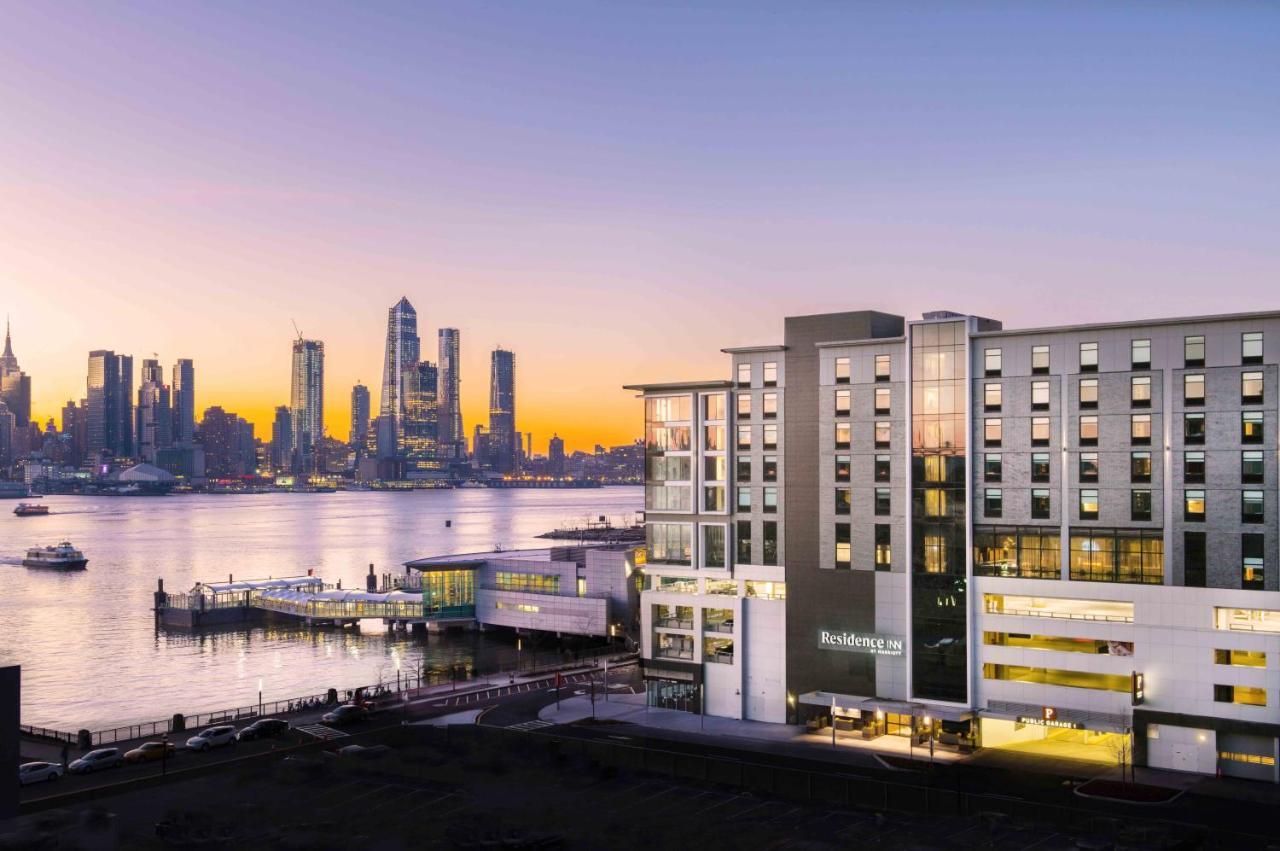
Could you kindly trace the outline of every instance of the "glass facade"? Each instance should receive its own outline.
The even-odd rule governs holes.
[[[423,605],[424,614],[428,616],[461,617],[475,617],[475,572],[470,569],[452,569],[424,572],[422,577]]]

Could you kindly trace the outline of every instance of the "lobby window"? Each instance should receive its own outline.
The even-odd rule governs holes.
[[[1207,537],[1205,532],[1184,532],[1184,587],[1206,587],[1207,559]]]
[[[737,430],[736,449],[739,451],[748,451],[751,449],[752,437],[752,430],[750,425],[738,425]]]
[[[1001,445],[1002,439],[1002,420],[999,418],[986,418],[984,421],[984,445],[991,447],[997,447]]]
[[[1237,685],[1229,685],[1215,684],[1213,688],[1214,702],[1229,703],[1262,707],[1266,705],[1266,691],[1262,688]]]
[[[874,414],[881,415],[889,414],[891,410],[891,392],[889,388],[876,388],[874,392]]]
[[[1031,489],[1031,503],[1030,507],[1032,519],[1050,519],[1051,512],[1050,497],[1050,491],[1047,489]]]
[[[1099,504],[1098,491],[1095,489],[1082,489],[1079,493],[1079,512],[1081,520],[1094,520],[1098,518],[1099,512]]]
[[[886,382],[890,381],[891,375],[891,355],[883,354],[881,355],[876,355],[874,361],[874,377],[876,382]]]
[[[947,496],[948,492],[941,488],[929,488],[924,491],[925,503],[925,513],[927,517],[936,518],[948,516],[949,508]]]
[[[1097,415],[1083,415],[1079,417],[1079,441],[1081,446],[1097,446],[1099,435],[1099,423]]]
[[[1262,404],[1264,395],[1263,384],[1263,373],[1259,371],[1241,373],[1241,404]]]
[[[778,428],[776,424],[767,424],[763,426],[763,439],[762,444],[764,449],[769,450],[777,449],[778,433]]]
[[[762,415],[764,419],[776,419],[778,411],[778,397],[776,392],[767,392],[762,395]]]
[[[1260,450],[1244,450],[1241,454],[1241,483],[1263,483],[1265,474],[1264,461],[1264,452]]]
[[[1031,456],[1031,481],[1034,483],[1048,483],[1051,479],[1051,467],[1048,453],[1033,453]]]
[[[999,411],[1002,406],[1002,384],[995,382],[989,382],[984,385],[984,410],[989,411]]]
[[[1131,407],[1147,408],[1151,406],[1151,376],[1133,376],[1131,379]]]
[[[1257,668],[1265,668],[1267,654],[1263,651],[1224,649],[1214,649],[1214,664],[1221,665]]]
[[[736,480],[740,482],[750,482],[752,477],[751,470],[751,460],[749,456],[747,457],[739,457],[736,461]]]
[[[1131,493],[1131,520],[1136,522],[1143,521],[1150,521],[1152,517],[1152,492],[1149,490],[1133,490]]]
[[[1151,414],[1131,414],[1131,443],[1135,445],[1149,445],[1151,441],[1152,427]]]
[[[887,516],[891,514],[891,490],[888,488],[875,488],[874,493],[874,514],[878,516]]]
[[[835,390],[835,404],[834,411],[836,416],[848,416],[851,411],[851,389],[844,388]]]
[[[1148,339],[1136,339],[1131,341],[1131,368],[1135,370],[1141,370],[1149,369],[1151,364],[1151,341]]]
[[[1097,452],[1083,452],[1079,454],[1079,480],[1083,483],[1096,483],[1099,478],[1099,457]]]
[[[834,363],[834,375],[835,383],[840,384],[848,384],[850,381],[851,370],[849,357],[836,357]]]
[[[1241,443],[1263,443],[1263,436],[1264,416],[1262,411],[1246,411],[1241,413]]]
[[[891,481],[891,456],[887,455],[876,455],[874,458],[874,481],[879,482],[887,482]]]
[[[703,539],[703,552],[704,566],[708,568],[722,568],[726,567],[725,552],[725,539],[726,527],[720,524],[702,525]]]
[[[741,420],[746,420],[751,418],[752,410],[752,398],[750,394],[746,393],[740,393],[736,395],[737,414],[737,418]]]
[[[1188,406],[1203,406],[1205,402],[1205,376],[1201,374],[1184,374],[1184,404]]]
[[[1184,520],[1188,522],[1205,522],[1206,494],[1205,490],[1185,490],[1184,495]]]
[[[849,515],[851,512],[851,490],[848,488],[836,488],[834,492],[835,496],[834,510],[837,515]]]
[[[739,363],[737,366],[737,385],[740,387],[750,387],[752,378],[752,369],[750,363]]]
[[[1198,445],[1205,443],[1205,415],[1201,413],[1189,413],[1184,415],[1184,444]]]
[[[1079,405],[1081,409],[1096,409],[1098,405],[1099,394],[1098,389],[1098,379],[1094,378],[1079,379]]]
[[[1188,368],[1203,367],[1205,363],[1205,340],[1204,336],[1197,335],[1184,337],[1184,366]]]
[[[1031,446],[1047,446],[1050,441],[1050,417],[1033,417],[1031,420]]]
[[[989,348],[984,350],[984,371],[986,376],[991,377],[997,377],[1001,375],[1002,371],[1002,356],[1001,349],[997,348]]]
[[[762,481],[769,482],[777,482],[777,464],[778,466],[777,456],[773,455],[765,455],[762,460]]]
[[[997,518],[1002,516],[1002,508],[1003,502],[1001,489],[995,488],[986,488],[984,492],[984,516],[990,518]]]
[[[835,431],[835,447],[838,449],[849,449],[851,445],[851,426],[848,422],[835,423],[834,429]]]
[[[1264,490],[1243,490],[1241,500],[1241,523],[1259,524],[1264,522]]]
[[[763,564],[767,566],[777,566],[778,559],[777,521],[764,521],[762,525],[762,536]],[[747,588],[750,590],[750,581]]]
[[[836,455],[834,465],[835,481],[840,482],[851,482],[851,456],[847,455]]]
[[[1079,367],[1081,372],[1098,372],[1098,344],[1095,342],[1086,342],[1079,345]]]
[[[1242,573],[1242,588],[1248,590],[1263,590],[1265,585],[1265,537],[1261,534],[1247,533],[1241,535]]]
[[[1132,483],[1150,483],[1152,475],[1152,456],[1150,451],[1135,451],[1131,453],[1130,478]]]
[[[875,544],[875,570],[880,571],[890,571],[892,558],[891,537],[891,526],[887,524],[874,524]]]
[[[1202,450],[1190,450],[1184,452],[1184,479],[1185,483],[1200,484],[1205,483],[1206,467],[1206,453]]]
[[[847,523],[836,523],[835,528],[835,549],[834,560],[836,569],[849,569],[851,565],[851,526]]]
[[[875,448],[889,448],[891,440],[891,423],[886,421],[876,421],[874,428]]]
[[[1032,347],[1031,358],[1032,374],[1048,374],[1050,366],[1050,347],[1047,345],[1037,345]]]
[[[1261,364],[1263,360],[1263,332],[1244,332],[1241,337],[1241,363],[1246,365],[1253,364]]]
[[[1033,381],[1031,384],[1031,409],[1034,411],[1048,410],[1050,405],[1050,386],[1048,381]]]
[[[777,513],[777,487],[765,487],[763,490],[763,505],[762,509],[764,513]]]
[[[998,453],[988,453],[984,455],[984,481],[989,482],[1000,482],[1002,479],[1002,455]]]
[[[763,365],[763,385],[766,387],[773,387],[777,386],[777,373],[778,371],[776,362],[765,362]]]
[[[752,545],[751,524],[750,520],[738,520],[736,524],[736,564],[750,564],[752,559]]]
[[[752,508],[751,489],[748,487],[739,486],[736,490],[737,500],[737,510],[740,512],[750,512]]]

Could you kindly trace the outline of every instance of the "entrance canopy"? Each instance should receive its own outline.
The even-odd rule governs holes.
[[[853,710],[874,715],[878,711],[885,714],[906,715],[922,718],[926,717],[950,721],[965,721],[973,718],[975,713],[968,708],[884,698],[816,691],[802,694],[798,697],[798,703],[827,708],[834,706],[838,714],[853,714]]]

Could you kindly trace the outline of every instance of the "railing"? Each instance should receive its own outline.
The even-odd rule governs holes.
[[[693,630],[693,622],[691,618],[687,620],[673,617],[659,619],[655,621],[655,626],[659,627],[689,630]]]
[[[985,613],[995,615],[1028,616],[1062,619],[1132,623],[1134,619],[1132,615],[1127,616],[1121,615],[1110,615],[1083,613],[1068,613],[1040,610],[1006,609],[995,610],[988,608]]]
[[[681,650],[670,648],[662,648],[657,651],[656,656],[659,658],[666,658],[688,660],[692,660],[694,656],[693,649]]]
[[[23,736],[46,739],[74,744],[76,740],[76,736],[74,733],[30,725],[19,725],[19,734]]]
[[[732,634],[734,630],[734,623],[731,619],[730,621],[723,621],[715,622],[709,621],[704,623],[704,631],[710,632],[725,633]]]

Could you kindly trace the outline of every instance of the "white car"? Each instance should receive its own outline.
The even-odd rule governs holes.
[[[196,751],[206,751],[212,748],[234,744],[236,740],[236,729],[230,725],[221,725],[209,728],[188,739],[186,743],[187,748]]]
[[[58,780],[63,774],[64,770],[62,764],[46,762],[32,762],[20,765],[18,777],[20,786],[25,786],[41,782]]]
[[[116,767],[124,764],[123,756],[117,747],[96,749],[87,753],[82,757],[71,762],[67,767],[70,774],[87,774],[98,770]]]

